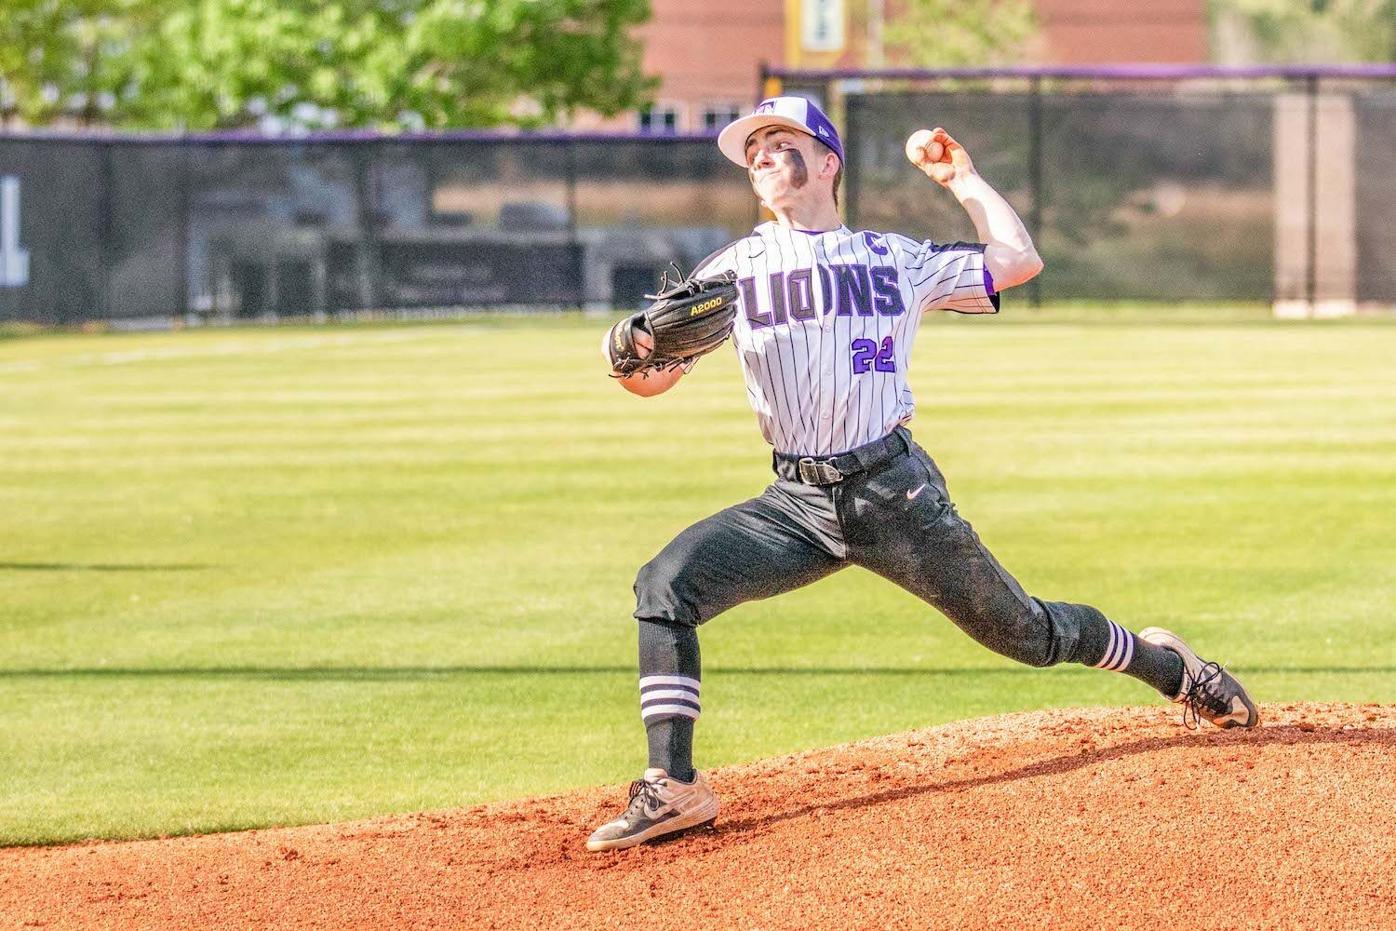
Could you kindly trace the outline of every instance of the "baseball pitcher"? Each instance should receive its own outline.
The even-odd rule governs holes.
[[[746,170],[757,199],[776,217],[703,261],[690,278],[664,290],[651,308],[614,324],[602,349],[621,388],[649,397],[669,390],[729,334],[738,355],[750,404],[773,455],[774,480],[761,495],[718,512],[683,531],[637,573],[640,709],[648,740],[649,767],[632,786],[626,810],[590,835],[589,850],[619,849],[712,822],[718,811],[717,797],[692,762],[693,729],[702,707],[698,626],[739,604],[793,590],[854,563],[913,592],[988,649],[1034,667],[1074,662],[1135,677],[1183,707],[1185,724],[1254,727],[1260,715],[1239,681],[1215,663],[1203,660],[1176,634],[1156,627],[1133,633],[1092,606],[1033,598],[997,560],[952,503],[941,470],[905,427],[916,410],[907,377],[913,342],[925,312],[997,313],[1003,291],[1031,280],[1044,266],[1017,214],[976,170],[968,152],[942,128],[918,131],[907,141],[907,157],[967,210],[980,242],[939,243],[844,226],[837,204],[845,153],[836,129],[815,104],[797,96],[771,98],[721,131],[717,144],[725,156]]]

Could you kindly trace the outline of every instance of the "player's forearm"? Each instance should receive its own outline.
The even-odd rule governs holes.
[[[949,187],[971,218],[980,240],[986,244],[984,260],[998,290],[1024,283],[1037,275],[1043,269],[1043,263],[1024,225],[1009,203],[977,173],[954,179]]]

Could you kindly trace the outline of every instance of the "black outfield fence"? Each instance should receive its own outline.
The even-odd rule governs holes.
[[[627,306],[639,302],[671,261],[686,267],[750,228],[757,215],[744,173],[721,157],[711,136],[502,135],[474,133],[388,136],[336,133],[289,139],[232,134],[173,137],[0,135],[0,319],[67,324],[89,320],[258,319],[404,308]],[[819,98],[843,128],[848,156],[845,196],[849,224],[945,241],[974,238],[962,209],[909,165],[901,152],[907,134],[923,126],[942,124],[966,145],[983,174],[1014,202],[1037,241],[1048,268],[1029,288],[1033,300],[1273,301],[1280,313],[1325,314],[1396,305],[1396,65],[1308,69],[1141,68],[769,73],[762,82]]]
[[[184,317],[227,319],[310,316],[393,308],[612,306],[638,303],[671,261],[687,268],[751,227],[756,211],[743,173],[721,156],[709,137],[594,136],[458,134],[383,137],[365,134],[329,134],[300,139],[269,139],[236,134],[176,137],[0,135],[0,319],[55,323]]]

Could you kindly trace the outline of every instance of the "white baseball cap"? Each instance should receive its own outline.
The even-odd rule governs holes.
[[[757,130],[774,125],[784,126],[812,136],[833,150],[842,163],[845,159],[842,145],[834,126],[816,104],[806,98],[795,96],[779,96],[761,101],[752,113],[729,124],[719,133],[718,147],[726,157],[743,168],[747,167],[745,148],[748,138]]]

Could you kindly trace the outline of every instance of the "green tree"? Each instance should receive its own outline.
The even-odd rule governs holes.
[[[1037,32],[1032,0],[901,0],[890,5],[884,32],[884,44],[888,64],[910,67],[972,67],[1007,63],[1016,60],[1026,41]]]
[[[1211,0],[1210,9],[1217,60],[1229,63],[1255,62],[1304,63],[1325,61],[1384,62],[1396,60],[1396,0]]]
[[[608,115],[642,105],[654,82],[640,71],[641,50],[630,31],[649,16],[648,0],[165,0],[10,0],[16,9],[0,23],[0,68],[11,112],[36,125],[66,115],[126,128],[203,129],[251,126],[270,116],[296,125],[407,128],[548,124],[583,107]]]
[[[134,35],[154,24],[156,5],[146,0],[10,0],[0,21],[0,105],[7,121],[16,117],[32,125],[43,125],[62,115],[91,123],[115,102],[113,90],[126,83],[126,67]]]

